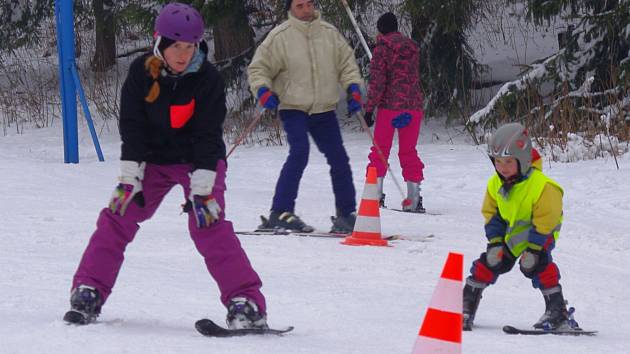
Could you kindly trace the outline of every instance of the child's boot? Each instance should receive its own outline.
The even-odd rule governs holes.
[[[256,329],[264,329],[268,328],[266,316],[260,313],[257,305],[252,301],[243,297],[238,297],[231,299],[228,305],[228,312],[226,320],[227,324],[230,329],[247,329],[251,328]]]
[[[483,289],[485,288],[484,284],[477,283],[476,281],[469,279],[468,278],[466,284],[463,290],[463,331],[471,331],[473,326],[474,318],[482,296]],[[479,284],[481,286],[473,286],[469,283]]]
[[[567,323],[569,317],[565,300],[563,296],[561,287],[559,286],[542,290],[543,297],[545,301],[545,312],[538,321],[534,324],[534,328],[541,329],[549,329],[547,330],[555,329]]]
[[[101,307],[101,300],[98,291],[93,287],[82,285],[78,285],[72,292],[70,300],[71,308],[64,316],[64,321],[74,324],[84,325],[95,321],[100,313]]]
[[[379,200],[379,205],[381,208],[385,208],[386,207],[384,203],[385,199],[385,195],[383,192],[383,185],[384,177],[378,177],[377,180],[377,185]]]
[[[402,209],[407,212],[422,213],[427,212],[423,206],[423,200],[421,195],[420,197],[420,183],[412,182],[407,180],[407,198],[403,201],[402,205]]]

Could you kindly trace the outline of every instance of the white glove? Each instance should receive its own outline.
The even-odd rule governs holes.
[[[192,210],[196,221],[197,227],[202,228],[206,227],[218,220],[221,208],[215,199],[212,195],[212,191],[216,178],[216,172],[210,170],[198,169],[192,173],[190,181],[191,189],[189,199],[192,203],[193,208]]]
[[[130,161],[122,160],[120,164],[121,172],[119,178],[120,182],[115,189],[110,200],[109,207],[112,213],[124,216],[127,208],[133,199],[142,207],[144,207],[144,198],[142,194],[142,181],[144,176],[145,162],[139,163],[135,161]]]

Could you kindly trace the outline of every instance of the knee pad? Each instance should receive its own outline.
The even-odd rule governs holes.
[[[521,272],[527,277],[530,278],[542,272],[546,268],[549,263],[547,253],[544,251],[534,251],[527,249],[521,255],[519,263]]]
[[[507,248],[502,245],[498,245],[496,246],[490,246],[484,254],[482,254],[481,260],[493,273],[500,274],[506,273],[512,269],[515,263],[515,259]]]

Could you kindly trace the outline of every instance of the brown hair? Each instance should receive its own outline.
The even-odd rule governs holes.
[[[162,68],[162,60],[157,57],[153,55],[147,58],[144,65],[146,70],[148,71],[153,80],[153,83],[146,97],[145,96],[145,101],[149,103],[153,103],[159,96],[160,92],[160,87],[157,80],[158,77]]]

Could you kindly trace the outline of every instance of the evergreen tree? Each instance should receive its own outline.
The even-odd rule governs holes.
[[[539,136],[574,133],[589,134],[608,132],[627,138],[630,134],[628,127],[630,94],[629,88],[630,50],[630,0],[527,0],[529,20],[539,25],[561,19],[568,24],[567,31],[560,36],[561,47],[558,52],[538,63],[533,64],[518,80],[505,84],[488,105],[470,118],[469,126],[481,128],[481,132],[496,126],[502,121],[518,120],[524,122]]]
[[[4,0],[0,2],[0,50],[13,50],[29,43],[34,43],[39,41],[39,28],[41,21],[47,17],[52,16],[54,9],[54,0],[33,0],[29,1],[13,0]]]

